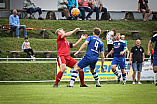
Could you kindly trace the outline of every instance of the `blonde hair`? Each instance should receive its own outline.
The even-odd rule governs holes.
[[[58,33],[61,29],[62,30],[64,29],[60,28],[56,30],[55,34],[59,35],[58,34]]]

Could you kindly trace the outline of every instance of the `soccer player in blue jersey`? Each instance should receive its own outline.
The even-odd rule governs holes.
[[[155,74],[156,80],[155,86],[157,86],[157,43],[156,43],[154,48],[153,59],[153,70]],[[154,44],[155,40],[156,42],[157,40],[157,34],[155,34],[151,39],[148,44],[148,54],[150,57],[150,49],[153,42]]]
[[[118,84],[120,82],[121,74],[120,75],[116,69],[117,65],[119,65],[121,70],[123,79],[123,83],[121,84],[126,84],[126,74],[124,69],[125,67],[125,60],[124,53],[128,50],[126,45],[124,41],[120,40],[121,35],[119,34],[121,33],[116,33],[116,37],[115,35],[116,41],[114,41],[112,50],[106,55],[106,58],[108,58],[108,56],[114,52],[114,59],[113,57],[111,68],[113,72],[118,78]]]
[[[100,39],[99,37],[101,32],[102,31],[98,28],[95,28],[93,34],[93,36],[89,36],[86,40],[82,45],[78,51],[74,54],[75,56],[83,49],[88,45],[86,54],[83,58],[74,68],[74,70],[71,76],[70,86],[69,84],[67,87],[73,87],[76,77],[77,79],[78,71],[89,65],[90,66],[90,70],[96,82],[96,87],[101,87],[100,83],[99,82],[98,74],[94,71],[96,64],[98,60],[99,54],[99,50],[101,53],[101,60],[102,62],[101,67],[103,70],[104,72],[104,57],[105,59],[104,54],[104,47],[103,43]]]

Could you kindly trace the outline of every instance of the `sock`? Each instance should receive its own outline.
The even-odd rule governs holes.
[[[70,86],[73,86],[76,78],[77,78],[78,72],[77,71],[73,71],[73,72],[71,76]]]
[[[155,75],[156,81],[157,84],[157,71],[156,73],[156,77]]]
[[[84,82],[84,71],[79,71],[79,76],[81,84],[82,85],[86,84]]]
[[[117,70],[113,71],[113,73],[117,76],[119,76],[119,74]]]
[[[124,74],[122,74],[123,80],[123,82],[126,82],[126,73]]]
[[[95,73],[92,73],[93,77],[95,80],[97,85],[100,85],[98,75],[95,71]]]
[[[63,74],[62,70],[61,72],[60,70],[59,73],[57,75],[55,84],[58,84],[61,79],[61,78]]]

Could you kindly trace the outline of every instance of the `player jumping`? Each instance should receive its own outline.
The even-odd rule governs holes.
[[[126,45],[124,41],[120,40],[121,35],[119,34],[121,33],[117,33],[115,37],[116,38],[116,42],[115,40],[113,44],[113,48],[106,56],[107,59],[108,57],[108,56],[114,52],[114,59],[113,57],[111,68],[113,72],[118,78],[118,84],[120,82],[121,74],[120,75],[116,69],[117,65],[119,65],[121,70],[123,79],[123,83],[121,84],[126,84],[126,74],[124,69],[125,67],[125,60],[124,53],[128,50]]]
[[[65,37],[67,37],[71,35],[73,34],[71,33],[73,33],[80,30],[81,29],[77,28],[75,30],[65,33],[66,32],[62,29],[57,29],[56,34],[58,35],[57,40],[57,49],[58,47],[57,58],[58,64],[60,68],[60,70],[58,74],[57,73],[56,81],[53,87],[58,87],[58,84],[61,79],[62,76],[65,71],[66,67],[67,66],[71,68],[73,68],[75,65],[76,67],[77,61],[71,57],[70,56],[70,48],[77,47],[78,45],[82,40],[87,38],[87,35],[82,35],[80,39],[74,44],[71,43],[66,40]],[[79,72],[80,81],[81,83],[80,87],[90,87],[88,86],[84,83],[84,72],[82,68]]]
[[[153,70],[155,74],[156,80],[155,86],[157,86],[157,43],[156,43],[154,48],[153,61]],[[155,40],[156,42],[157,40],[157,34],[155,34],[151,39],[148,44],[148,54],[150,57],[150,49],[153,42],[154,44]]]
[[[101,67],[103,70],[104,72],[104,47],[103,43],[100,39],[99,37],[101,32],[102,31],[98,28],[95,28],[93,34],[93,36],[89,36],[86,40],[82,45],[80,48],[74,55],[76,55],[83,49],[88,45],[86,54],[82,60],[74,67],[74,70],[71,76],[70,86],[69,84],[67,87],[73,87],[76,77],[77,79],[78,71],[79,71],[83,68],[89,65],[90,66],[90,70],[96,82],[96,87],[101,87],[100,83],[99,82],[98,74],[94,71],[96,64],[98,60],[99,54],[99,50],[101,53],[101,59],[102,63]]]

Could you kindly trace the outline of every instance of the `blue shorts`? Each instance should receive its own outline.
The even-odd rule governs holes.
[[[111,65],[119,65],[120,67],[120,69],[125,69],[125,58],[123,57],[114,57]]]
[[[89,65],[92,71],[93,70],[94,70],[98,59],[94,60],[89,58],[86,56],[84,56],[82,60],[81,59],[77,65],[82,69]]]
[[[157,57],[154,57],[153,60],[153,66],[157,66]]]
[[[132,63],[132,67],[134,72],[139,71],[137,72],[142,72],[142,63]]]

